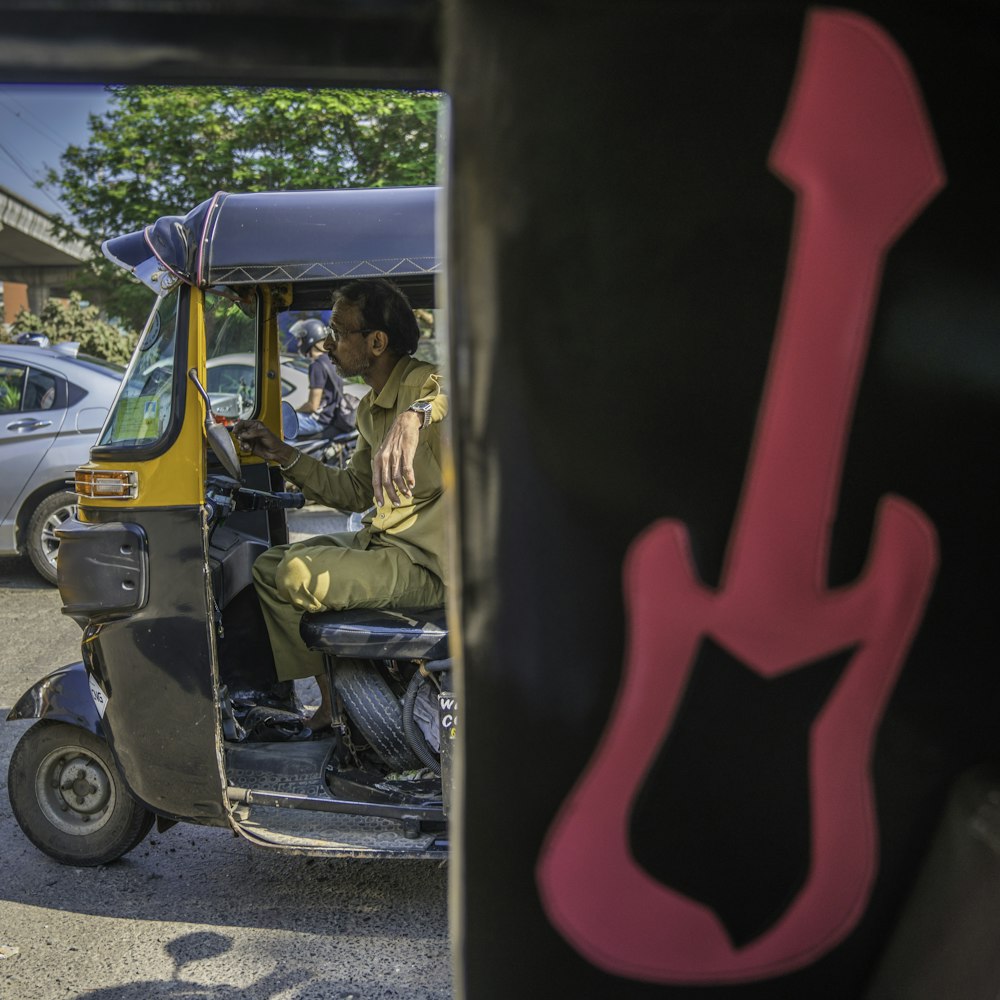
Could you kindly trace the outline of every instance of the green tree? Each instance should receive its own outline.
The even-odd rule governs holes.
[[[63,202],[76,219],[58,221],[98,245],[105,239],[136,230],[164,215],[184,214],[219,190],[238,192],[426,184],[436,181],[436,139],[440,94],[402,91],[215,87],[112,86],[108,110],[89,119],[90,137],[86,146],[69,146],[45,181],[61,186]],[[142,324],[149,299],[121,280],[121,273],[99,256],[77,287],[135,328]]]
[[[104,320],[97,306],[83,303],[79,294],[74,291],[67,302],[55,299],[50,300],[37,316],[26,310],[21,310],[11,326],[9,338],[12,342],[20,334],[27,332],[36,332],[45,334],[53,344],[68,341],[78,341],[82,352],[111,361],[126,364],[130,358],[138,337],[134,332],[123,331]]]

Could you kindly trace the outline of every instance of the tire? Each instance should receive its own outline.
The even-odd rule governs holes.
[[[154,821],[154,814],[142,807],[125,788],[106,742],[88,731],[65,723],[41,720],[26,731],[13,751],[8,772],[8,793],[15,818],[28,839],[43,852],[61,863],[76,866],[98,866],[118,859],[143,841]]]
[[[341,698],[350,720],[376,753],[392,771],[412,770],[422,766],[408,745],[403,729],[401,700],[396,697],[374,662],[367,660],[344,660],[338,663],[334,672],[334,687]]]
[[[77,501],[75,492],[61,491],[45,498],[34,511],[28,523],[26,547],[30,559],[36,570],[48,583],[56,584],[57,579],[56,565],[59,541],[53,532],[75,514]]]

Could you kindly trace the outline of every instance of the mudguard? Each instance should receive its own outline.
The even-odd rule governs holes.
[[[55,670],[37,682],[20,697],[7,715],[7,721],[23,719],[49,719],[79,726],[105,739],[102,723],[90,689],[89,676],[81,660]]]

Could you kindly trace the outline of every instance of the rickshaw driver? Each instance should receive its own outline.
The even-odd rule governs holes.
[[[364,511],[375,505],[375,510],[365,515],[361,531],[338,533],[269,549],[256,560],[252,571],[272,647],[279,681],[315,676],[322,700],[309,722],[314,732],[332,725],[333,698],[322,654],[307,649],[298,632],[302,612],[354,608],[392,608],[425,609],[444,605],[445,526],[439,432],[448,407],[435,365],[413,359],[420,334],[410,303],[396,286],[380,278],[349,282],[335,293],[327,349],[344,377],[360,375],[371,388],[357,409],[358,445],[346,469],[329,468],[284,442],[258,420],[238,421],[233,430],[240,444],[264,460],[277,463],[285,477],[300,487],[306,497],[343,510]]]

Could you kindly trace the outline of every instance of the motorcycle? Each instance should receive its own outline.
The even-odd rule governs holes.
[[[296,434],[294,438],[287,438],[300,451],[316,459],[333,468],[345,469],[356,447],[358,434],[356,428],[345,431],[335,431],[328,427],[313,435]]]
[[[252,562],[268,547],[288,541],[287,511],[303,505],[302,493],[283,492],[281,471],[250,455],[241,461],[224,417],[214,413],[205,385],[206,361],[219,354],[251,348],[256,358],[255,415],[276,433],[295,436],[296,414],[280,397],[279,314],[322,308],[342,275],[375,276],[368,261],[399,260],[393,275],[416,307],[432,305],[437,257],[433,238],[436,189],[217,195],[182,218],[168,218],[104,244],[104,254],[152,287],[157,299],[90,462],[77,471],[78,516],[61,529],[58,578],[63,610],[82,627],[81,660],[55,669],[24,693],[6,718],[37,720],[23,734],[11,757],[8,791],[14,816],[28,839],[57,861],[76,866],[105,864],[130,851],[156,826],[161,832],[180,822],[228,827],[259,846],[309,855],[442,858],[448,854],[452,748],[458,731],[455,685],[445,611],[327,611],[303,616],[301,634],[309,648],[322,652],[336,697],[337,715],[330,733],[311,733],[295,685],[278,681],[251,575]],[[277,256],[294,246],[294,260]]]

